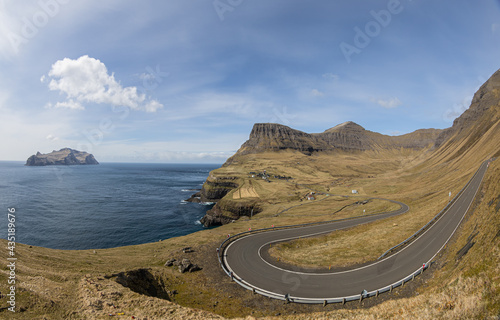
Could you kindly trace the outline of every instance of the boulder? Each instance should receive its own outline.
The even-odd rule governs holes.
[[[178,261],[174,258],[172,258],[168,260],[164,265],[168,267],[173,266],[174,264],[174,262]]]
[[[179,272],[183,273],[188,272],[192,273],[197,271],[202,270],[202,268],[196,264],[194,264],[188,259],[183,259],[179,264],[178,266]]]
[[[182,273],[188,272],[192,265],[189,259],[183,259],[180,265],[179,266],[179,271]]]
[[[202,270],[202,268],[195,264],[193,264],[189,269],[189,271],[190,273]]]

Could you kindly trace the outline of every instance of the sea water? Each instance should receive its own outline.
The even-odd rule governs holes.
[[[30,167],[21,162],[4,162],[0,163],[0,238],[7,239],[8,208],[15,208],[16,232],[16,242],[32,245],[58,249],[95,249],[147,243],[192,233],[204,229],[198,220],[211,208],[210,204],[189,203],[184,201],[201,188],[210,171],[221,166],[213,164],[160,164],[104,163],[98,165]]]

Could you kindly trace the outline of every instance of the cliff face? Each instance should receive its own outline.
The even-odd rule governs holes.
[[[221,199],[229,192],[233,189],[237,188],[238,184],[234,182],[234,177],[227,177],[229,178],[215,179],[208,179],[203,186],[202,190],[200,192],[201,201],[206,202],[215,202]]]
[[[247,200],[249,201],[235,201],[223,199],[222,198],[211,210],[210,209],[200,221],[205,227],[209,227],[222,225],[230,223],[234,220],[236,220],[243,216],[247,216],[249,217],[262,211],[257,201]]]
[[[451,137],[465,131],[472,126],[485,114],[493,109],[498,109],[500,97],[500,70],[497,70],[480,88],[475,94],[468,109],[460,116],[454,120],[452,127],[444,130],[436,140],[436,147],[438,147],[445,143]],[[494,124],[495,117],[492,113],[492,117],[489,122]],[[484,125],[489,126],[485,123]]]
[[[311,135],[298,130],[293,129],[287,126],[271,123],[257,123],[254,126],[247,141],[243,144],[238,152],[241,154],[256,153],[266,151],[276,151],[288,149],[291,149],[299,151],[305,154],[312,154],[313,152],[324,151],[332,148],[326,143],[326,142]]]
[[[39,152],[36,154],[29,157],[26,162],[25,166],[36,166],[59,165],[95,165],[99,164],[92,154],[75,150],[68,148],[63,148],[63,149],[46,154],[42,154]]]
[[[316,152],[320,152],[337,150],[352,151],[359,151],[374,150],[380,148],[388,149],[395,148],[402,148],[421,149],[433,145],[442,130],[430,129],[426,129],[418,130],[412,133],[400,136],[389,136],[365,130],[362,126],[350,121],[336,126],[321,133],[316,133],[310,134],[278,124],[266,123],[261,123],[255,124],[250,134],[249,138],[241,147],[238,151],[235,156],[269,151],[292,150],[298,151],[304,154],[309,155]],[[231,163],[232,159],[227,162]]]
[[[205,215],[200,221],[205,227],[211,227],[226,224],[238,219],[242,216],[251,216],[252,214],[256,214],[262,211],[258,204],[255,200],[234,200],[224,198],[229,192],[239,187],[239,178],[230,176],[228,177],[215,177],[210,175],[203,185],[201,191],[195,194],[189,199],[186,201],[195,202],[216,202],[216,204],[211,210],[207,211]]]

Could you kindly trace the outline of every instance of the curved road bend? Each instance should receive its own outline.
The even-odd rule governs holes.
[[[224,253],[224,262],[233,275],[252,288],[280,295],[288,294],[292,298],[327,300],[358,295],[364,290],[375,291],[399,281],[421,268],[423,264],[431,261],[444,246],[458,227],[473,201],[483,179],[487,166],[485,161],[481,166],[464,191],[441,217],[426,231],[410,244],[398,252],[384,259],[362,267],[341,272],[321,273],[308,273],[282,269],[262,259],[259,249],[272,243],[338,230],[392,216],[402,213],[398,211],[374,216],[362,217],[351,220],[334,222],[327,224],[300,228],[272,231],[250,235],[234,241],[226,249]]]

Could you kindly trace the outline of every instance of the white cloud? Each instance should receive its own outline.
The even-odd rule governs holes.
[[[228,158],[234,154],[234,152],[189,152],[167,151],[159,151],[155,152],[138,152],[134,155],[130,156],[129,161],[136,161],[140,162],[144,161],[149,162],[171,162],[186,163],[193,162],[216,163],[221,163],[225,162]]]
[[[323,78],[336,81],[339,80],[339,76],[335,74],[331,73],[326,73],[322,75]]]
[[[372,99],[372,101],[376,103],[382,107],[388,109],[396,108],[402,105],[402,102],[396,97],[388,99]]]
[[[45,106],[45,108],[50,109],[54,109],[63,108],[77,110],[84,110],[84,108],[79,102],[75,102],[73,99],[69,99],[69,100],[62,102],[58,102],[54,105],[51,103],[47,103]]]
[[[224,116],[228,116],[232,119],[239,118],[247,119],[257,117],[263,114],[268,114],[270,109],[273,105],[272,103],[259,98],[249,93],[229,93],[207,92],[202,92],[178,97],[168,102],[170,104],[178,107],[168,115],[168,120],[177,120],[193,118],[197,118],[216,115],[219,119],[223,119]]]
[[[246,137],[239,137],[240,139],[233,137],[228,137],[222,138],[228,145],[234,145],[234,148],[224,147],[222,151],[205,151],[208,141],[212,138],[206,137],[201,137],[199,141],[181,141],[159,142],[140,142],[131,140],[115,141],[107,141],[97,146],[93,146],[92,152],[98,161],[107,162],[169,162],[186,163],[190,162],[207,163],[222,163],[235,153],[236,150],[231,150],[239,147]],[[202,150],[196,152],[190,150]],[[237,141],[236,145],[233,140]]]
[[[47,140],[56,141],[60,139],[52,134],[50,134],[46,136],[46,137]]]
[[[139,75],[139,79],[144,81],[148,81],[153,80],[155,79],[155,75],[151,73],[143,73]]]
[[[324,96],[324,93],[316,89],[312,89],[311,92],[312,95],[316,97],[320,97]]]
[[[391,131],[390,134],[392,136],[397,136],[402,134],[402,132],[397,130],[393,131]]]
[[[468,109],[470,105],[472,100],[472,96],[468,96],[464,98],[462,102],[456,104],[451,108],[447,109],[443,115],[443,119],[446,121],[452,121],[454,120],[461,115],[464,111]]]
[[[51,69],[48,74],[51,79],[49,85],[49,89],[55,91],[59,91],[66,94],[68,100],[56,103],[55,108],[84,109],[82,103],[89,102],[89,103],[106,104],[117,106],[125,106],[135,110],[142,110],[148,112],[154,112],[163,107],[158,101],[146,98],[146,94],[139,94],[136,87],[122,87],[115,79],[114,74],[109,75],[106,66],[100,61],[85,55],[75,60],[67,58],[60,60],[53,64]]]

